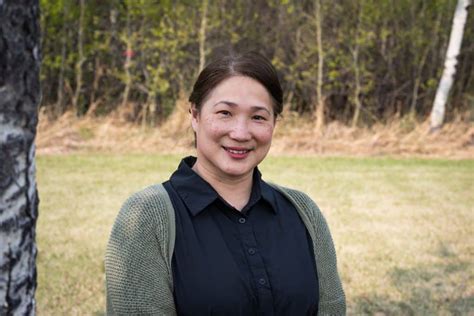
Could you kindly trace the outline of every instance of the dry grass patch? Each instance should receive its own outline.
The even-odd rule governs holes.
[[[312,155],[401,156],[439,157],[462,159],[474,158],[474,128],[471,121],[460,116],[446,125],[437,133],[429,133],[428,123],[416,123],[408,118],[396,119],[384,125],[378,124],[371,127],[352,128],[337,122],[330,122],[320,134],[314,130],[314,122],[306,117],[300,117],[294,113],[288,112],[277,123],[271,152],[277,154]],[[37,139],[38,153],[60,153],[94,151],[102,151],[120,153],[134,152],[151,153],[184,153],[193,148],[193,134],[190,125],[189,106],[186,101],[179,101],[170,117],[158,127],[152,128],[130,123],[120,111],[105,117],[93,117],[77,118],[70,112],[55,120],[49,120],[46,115],[41,113]]]

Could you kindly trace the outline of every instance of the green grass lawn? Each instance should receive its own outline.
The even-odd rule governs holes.
[[[274,157],[266,159],[260,168],[265,180],[303,190],[311,195],[319,205],[328,220],[336,246],[339,267],[347,297],[349,314],[462,315],[474,314],[474,160],[458,161],[410,159],[364,158]],[[103,258],[108,236],[115,217],[121,205],[130,194],[146,186],[166,180],[179,163],[180,156],[144,155],[79,154],[81,155],[41,156],[37,158],[38,185],[40,197],[40,212],[37,229],[38,253],[38,279],[37,302],[39,315],[100,315],[104,313],[105,299]]]

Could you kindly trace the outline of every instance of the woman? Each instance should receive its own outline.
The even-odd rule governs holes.
[[[269,151],[276,119],[282,110],[282,90],[275,70],[267,59],[255,52],[222,57],[209,64],[199,75],[190,98],[192,127],[195,133],[196,157],[186,157],[167,182],[147,188],[129,198],[120,211],[113,228],[106,255],[107,301],[107,314],[198,315],[345,315],[345,299],[337,269],[334,247],[326,222],[314,202],[303,193],[263,182],[257,167]]]

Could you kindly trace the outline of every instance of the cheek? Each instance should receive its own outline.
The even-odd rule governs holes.
[[[206,131],[207,136],[212,137],[219,137],[224,135],[227,131],[227,124],[223,124],[223,123],[210,118],[209,118],[205,120],[204,121],[204,127]]]
[[[262,126],[260,127],[255,135],[258,141],[264,143],[271,142],[273,136],[274,126],[270,125],[266,125],[268,126]]]

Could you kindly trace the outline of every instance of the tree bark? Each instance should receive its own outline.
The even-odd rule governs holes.
[[[434,47],[434,40],[430,44],[425,46],[423,50],[422,54],[415,68],[414,78],[414,82],[412,94],[412,98],[410,108],[410,114],[412,118],[416,118],[417,112],[417,108],[419,89],[423,78],[422,73],[427,61],[430,50]],[[439,33],[439,29],[441,21],[441,14],[439,13],[436,20],[433,30],[432,37],[430,38],[436,38]]]
[[[80,0],[80,14],[78,32],[78,58],[75,69],[76,73],[76,86],[75,91],[73,97],[73,106],[76,111],[77,115],[81,114],[82,109],[79,109],[79,98],[81,93],[82,87],[82,66],[84,62],[83,42],[84,22],[85,0]]]
[[[315,127],[317,132],[321,132],[324,126],[324,120],[325,104],[324,99],[322,93],[323,80],[323,76],[324,54],[322,44],[322,28],[321,5],[320,0],[315,0],[315,18],[317,43],[318,55],[318,64],[316,94],[316,112],[315,110],[316,118],[316,125]]]
[[[360,67],[359,62],[360,37],[359,39],[360,31],[362,14],[363,6],[362,2],[358,8],[358,14],[355,35],[355,46],[352,52],[354,72],[355,77],[354,100],[355,106],[354,113],[351,126],[354,128],[357,126],[360,114],[361,106],[360,94],[361,92]]]
[[[94,115],[100,103],[100,100],[96,100],[96,96],[97,92],[99,89],[99,84],[102,77],[104,73],[104,68],[102,65],[98,56],[95,57],[94,77],[92,85],[92,88],[90,96],[89,107],[86,113],[86,116],[89,116]]]
[[[437,90],[431,113],[431,122],[430,127],[432,131],[439,129],[442,125],[444,120],[446,102],[453,83],[456,72],[457,57],[460,50],[465,26],[467,18],[467,9],[471,2],[470,0],[458,0],[455,12],[445,61],[443,74]]]
[[[65,66],[67,55],[66,57],[67,49],[67,29],[68,27],[66,22],[67,10],[66,3],[63,9],[63,28],[61,38],[61,46],[62,44],[61,53],[61,63],[58,81],[57,100],[56,105],[56,109],[55,113],[58,117],[65,112],[64,107],[64,78]]]
[[[36,258],[37,250],[35,242],[38,199],[35,176],[35,149],[34,142],[38,118],[37,111],[41,96],[39,83],[40,51],[39,0],[12,1],[0,1],[0,315],[35,315],[36,311],[34,298],[36,287]]]
[[[359,46],[357,43],[356,46],[352,53],[353,55],[353,63],[355,75],[355,79],[354,100],[355,106],[354,113],[351,126],[354,128],[357,126],[360,114],[361,107],[362,107],[360,98],[361,86],[360,74],[359,65]]]
[[[208,0],[202,0],[201,17],[201,23],[199,33],[199,48],[200,58],[199,69],[198,74],[204,69],[206,56],[206,51],[205,47],[206,39],[207,15],[208,4]]]
[[[132,43],[130,27],[130,8],[127,8],[126,25],[126,35],[124,38],[126,44],[125,61],[123,66],[125,73],[125,86],[123,94],[121,107],[123,108],[127,105],[131,87],[132,81],[130,70],[131,66],[132,52]]]

